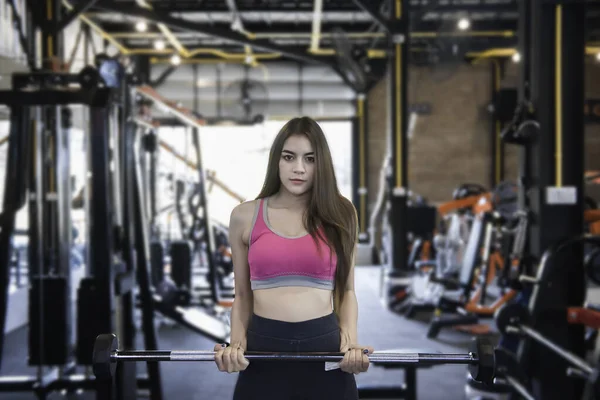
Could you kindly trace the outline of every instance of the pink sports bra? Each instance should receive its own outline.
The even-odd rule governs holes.
[[[248,260],[250,271],[251,290],[290,286],[301,286],[332,290],[335,286],[335,276],[337,261],[335,253],[331,254],[328,245],[324,242],[320,243],[320,255],[313,239],[310,234],[294,237],[285,236],[274,231],[269,223],[267,215],[267,199],[261,199],[255,211],[252,223],[248,253]]]

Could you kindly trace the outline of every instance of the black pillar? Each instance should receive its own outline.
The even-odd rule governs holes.
[[[539,123],[540,129],[529,146],[527,165],[531,176],[527,193],[532,219],[528,240],[531,255],[539,260],[544,251],[561,240],[583,233],[583,219],[584,123],[583,118],[584,82],[585,4],[581,2],[559,1],[553,3],[530,0],[531,22],[529,26],[530,52],[522,58],[528,58],[526,75],[529,79],[527,87],[531,99],[530,115]],[[584,355],[584,326],[568,324],[564,310],[569,306],[582,307],[585,297],[585,279],[582,263],[582,246],[565,249],[553,258],[544,274],[544,283],[535,287],[529,305],[532,315],[532,327],[562,347],[581,356]],[[546,348],[525,340],[519,350],[519,357],[528,375],[532,377],[534,397],[542,399],[581,398],[584,381],[568,377],[565,372],[569,364]],[[553,368],[539,368],[549,364]]]
[[[71,245],[71,201],[70,148],[71,109],[55,105],[42,105],[36,112],[36,122],[34,126],[34,165],[39,175],[32,175],[30,191],[36,195],[30,196],[30,243],[37,241],[30,252],[29,329],[29,365],[66,365],[71,357],[74,330],[71,306],[70,253]],[[32,32],[39,28],[41,35],[41,67],[44,72],[61,72],[63,53],[63,34],[57,28],[60,22],[62,9],[60,0],[47,0],[33,10],[35,25]],[[43,87],[50,83],[44,82]],[[37,54],[34,47],[33,54]]]
[[[519,39],[518,46],[518,51],[521,57],[519,75],[518,98],[519,104],[530,104],[531,94],[530,79],[531,81],[531,49],[532,45],[531,40],[531,2],[528,0],[518,2],[519,19],[518,24]],[[519,149],[519,178],[518,182],[519,188],[519,208],[524,209],[529,209],[529,198],[526,196],[532,184],[532,174],[530,162],[532,158],[531,153],[531,146],[525,145]],[[529,242],[526,241],[524,251],[529,253]]]
[[[150,85],[152,80],[151,69],[150,56],[141,55],[137,57],[136,64],[136,74],[141,84],[145,84]]]
[[[491,164],[490,189],[495,187],[504,180],[504,155],[505,151],[504,144],[501,138],[501,133],[503,126],[503,122],[499,114],[505,111],[497,109],[500,89],[500,84],[503,73],[503,67],[502,60],[496,59],[492,59],[491,66],[491,85],[492,103],[495,107],[493,111],[490,123],[491,139],[491,144],[490,148],[491,152]]]
[[[353,120],[352,141],[352,167],[352,200],[357,211],[359,228],[359,243],[365,243],[369,241],[368,196],[367,179],[368,165],[367,123],[368,119],[366,94],[359,93],[356,100],[356,116]]]
[[[409,0],[396,0],[393,7],[390,28],[391,53],[389,70],[390,78],[390,107],[389,111],[391,139],[388,143],[391,147],[391,175],[389,181],[390,197],[391,253],[390,257],[391,263],[390,276],[399,277],[406,274],[408,267],[407,208],[407,198],[409,190],[407,169],[408,165],[407,137],[408,121],[407,93],[408,87],[407,82],[409,37],[408,32]]]

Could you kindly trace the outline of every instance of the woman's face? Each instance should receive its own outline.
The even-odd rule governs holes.
[[[315,154],[311,144],[306,135],[302,134],[297,134],[289,137],[284,143],[279,162],[279,174],[281,182],[287,191],[295,195],[301,195],[312,189],[314,176],[315,164]]]

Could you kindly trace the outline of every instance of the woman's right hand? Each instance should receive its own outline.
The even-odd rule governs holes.
[[[214,348],[215,354],[215,361],[219,370],[219,371],[231,373],[242,371],[246,369],[249,364],[249,360],[244,357],[244,350],[240,345],[234,344],[228,346],[221,344],[216,344]]]

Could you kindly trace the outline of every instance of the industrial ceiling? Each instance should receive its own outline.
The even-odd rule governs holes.
[[[383,58],[388,45],[384,31],[378,21],[390,13],[393,0],[155,0],[70,1],[76,6],[86,9],[86,16],[105,32],[110,40],[118,43],[126,53],[151,55],[154,62],[169,62],[172,55],[176,53],[182,58],[182,62],[196,62],[200,60],[241,60],[245,62],[290,59],[312,63],[327,62],[333,55],[332,31],[341,27],[347,40],[370,52],[371,58]],[[514,48],[517,44],[518,5],[516,0],[411,0],[409,10],[410,33],[412,53],[443,52],[450,44],[453,55],[460,55],[492,49]],[[600,11],[599,2],[590,0],[588,32],[589,41],[600,41]]]

